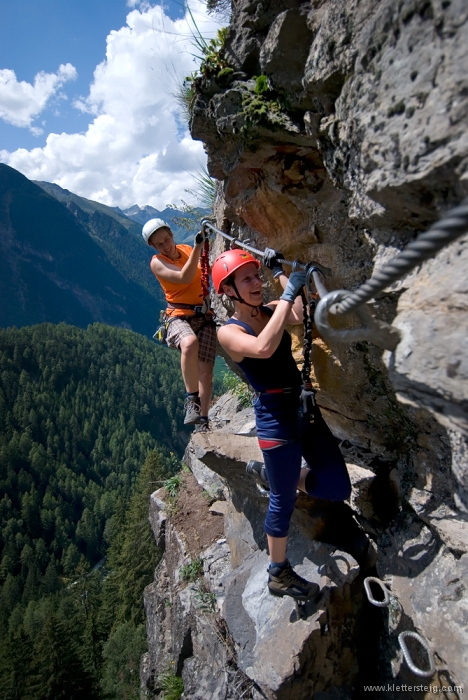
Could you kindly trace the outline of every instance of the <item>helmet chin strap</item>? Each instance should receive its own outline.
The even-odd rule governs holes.
[[[251,313],[251,317],[257,316],[259,312],[260,306],[262,306],[263,301],[258,305],[253,305],[247,302],[241,297],[236,285],[233,280],[231,284],[235,291],[237,296],[232,296],[226,295],[232,300],[237,301],[248,306],[252,309]]]

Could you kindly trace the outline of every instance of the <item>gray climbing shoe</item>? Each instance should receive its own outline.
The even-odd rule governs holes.
[[[185,412],[184,425],[192,425],[200,423],[200,415],[201,411],[200,406],[200,401],[191,396],[187,396],[185,400],[184,405]]]
[[[295,572],[288,561],[277,576],[273,575],[270,568],[268,571],[269,576],[268,585],[270,593],[276,596],[289,596],[298,601],[307,601],[316,599],[320,591],[318,584],[307,581]]]
[[[197,433],[206,433],[211,432],[211,426],[209,420],[208,420],[201,418],[199,424],[195,427],[194,432]]]
[[[253,476],[260,485],[266,490],[270,489],[265,467],[264,463],[259,461],[254,460],[250,460],[246,466],[246,472],[248,475]]]

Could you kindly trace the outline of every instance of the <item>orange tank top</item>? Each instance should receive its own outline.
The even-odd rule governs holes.
[[[156,276],[165,294],[166,301],[170,303],[177,304],[202,305],[203,301],[200,264],[198,264],[193,280],[187,284],[177,284],[160,278]],[[161,254],[152,256],[166,261],[180,269],[182,269],[189,257],[192,250],[192,246],[185,244],[179,244],[175,246],[180,255],[179,259],[175,261]],[[166,315],[171,316],[189,316],[194,314],[193,310],[185,309],[168,309],[166,311]]]

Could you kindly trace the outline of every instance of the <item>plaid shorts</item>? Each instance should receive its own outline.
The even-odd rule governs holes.
[[[179,349],[182,338],[195,335],[198,339],[199,345],[198,357],[200,361],[214,364],[216,356],[216,345],[217,341],[216,332],[216,327],[214,322],[206,320],[205,316],[194,316],[192,317],[177,317],[170,321],[168,326],[166,340],[168,347]]]

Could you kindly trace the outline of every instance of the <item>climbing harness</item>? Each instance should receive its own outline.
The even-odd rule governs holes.
[[[161,310],[159,317],[159,325],[154,334],[152,338],[160,343],[160,344],[165,345],[167,344],[167,334],[170,321],[167,318],[164,310]]]
[[[280,259],[279,263],[310,271],[320,298],[315,311],[314,322],[321,335],[328,340],[343,342],[368,341],[384,349],[394,350],[401,338],[399,330],[373,316],[371,309],[364,304],[416,267],[435,255],[444,247],[468,231],[468,197],[457,207],[448,212],[446,216],[412,242],[408,244],[404,250],[353,293],[347,290],[336,290],[328,292],[322,279],[332,272],[315,262],[308,264]],[[230,242],[231,247],[238,246],[262,258],[264,253],[249,244],[249,241],[242,241],[217,228],[207,220],[203,220],[201,224],[202,232],[209,230],[221,236]],[[337,316],[346,314],[354,310],[363,325],[359,329],[336,329],[331,327],[329,320],[329,313]]]
[[[197,315],[206,315],[211,311],[209,295],[210,291],[209,276],[210,272],[209,263],[209,238],[205,237],[203,249],[200,259],[201,277],[203,304],[199,305],[191,305],[189,304],[166,302],[166,308],[173,309],[191,310]],[[184,318],[180,316],[168,317],[163,309],[161,310],[159,318],[159,325],[153,336],[153,338],[163,345],[167,344],[166,340],[169,326],[172,320]],[[206,321],[211,324],[212,319]]]
[[[448,670],[445,668],[436,668],[434,663],[432,651],[427,641],[420,635],[413,631],[403,631],[398,636],[398,641],[406,663],[410,670],[416,675],[427,678],[432,677],[436,671]],[[391,594],[395,599],[383,581],[376,577],[367,577],[364,581],[364,588],[369,602],[376,607],[389,607]],[[421,669],[416,665],[406,644],[406,639],[409,637],[418,641],[427,654],[429,668],[425,669]],[[379,586],[384,596],[383,600],[376,600],[373,595],[371,589],[370,584],[375,584]]]

